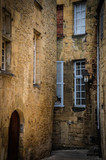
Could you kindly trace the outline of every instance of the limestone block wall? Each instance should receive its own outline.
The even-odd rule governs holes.
[[[95,143],[97,134],[96,121],[97,123],[96,116],[96,106],[97,108],[96,102],[97,98],[96,97],[97,92],[96,81],[96,34],[97,30],[96,29],[97,25],[95,17],[96,13],[97,2],[96,0],[92,1],[93,0],[86,1],[86,34],[84,35],[75,36],[74,33],[74,2],[82,2],[78,0],[57,0],[57,5],[63,5],[63,38],[58,38],[57,41],[57,60],[60,61],[64,61],[64,106],[63,108],[59,107],[54,108],[54,123],[53,142],[53,146],[55,149],[58,148],[65,148],[88,147],[92,144]],[[86,100],[87,98],[86,108],[75,108],[74,105],[74,62],[77,60],[82,60],[85,59],[86,61],[86,68],[88,71],[90,75],[90,79],[92,79],[91,83],[87,83],[86,86]]]
[[[103,158],[105,160],[106,158],[106,1],[104,1],[103,5],[104,9],[103,24],[103,37],[101,40],[101,33],[100,31],[99,34],[99,39],[100,55],[100,123],[101,139],[101,143]],[[99,19],[101,23],[101,21],[101,17],[99,17],[100,19]],[[101,24],[100,26],[100,30],[101,32]]]
[[[6,73],[1,74],[1,69],[0,72],[0,160],[7,160],[8,142],[8,135],[9,131],[10,119],[12,114],[15,110],[18,112],[20,119],[20,123],[19,152],[19,158],[22,159],[32,160],[39,159],[50,154],[52,143],[51,139],[52,137],[53,112],[53,108],[55,99],[56,77],[56,0],[42,0],[41,6],[37,5],[34,0],[21,1],[17,0],[13,1],[7,0],[0,0],[0,56],[1,58],[1,53],[2,35],[1,31],[2,23],[2,8],[5,8],[11,15],[11,54],[10,67],[7,75]],[[39,70],[39,84],[33,86],[33,56],[34,48],[33,44],[34,30],[39,34],[39,40],[40,42],[38,47],[39,51],[37,59],[37,63]],[[0,62],[0,69],[1,67],[1,60]]]

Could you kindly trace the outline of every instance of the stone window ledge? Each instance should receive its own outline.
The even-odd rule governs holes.
[[[41,87],[41,85],[39,84],[33,84],[34,87],[40,89]]]
[[[43,8],[40,3],[36,0],[34,0],[35,5],[41,10],[43,9]]]
[[[84,34],[72,35],[72,38],[82,38],[88,34],[86,33]]]
[[[13,77],[16,76],[12,73],[8,71],[0,70],[0,76],[8,76]]]

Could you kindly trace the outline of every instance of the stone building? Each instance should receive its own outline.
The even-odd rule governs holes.
[[[99,73],[100,73],[98,79],[98,84],[100,87],[100,103],[99,101],[100,105],[100,127],[101,143],[101,147],[103,158],[105,160],[106,158],[106,1],[104,0],[100,0],[102,1],[99,1],[97,10],[98,16],[98,47],[97,45],[98,49],[98,58],[99,64],[98,64],[100,68]]]
[[[97,7],[97,0],[92,1],[92,0],[87,1],[81,0],[57,0],[57,99],[55,103],[54,114],[54,120],[53,143],[53,149],[60,148],[79,148],[88,147],[96,142],[97,136],[97,89],[96,66],[97,62],[96,58],[97,50],[97,22],[95,16],[97,15],[96,11]]]
[[[0,160],[15,160],[20,159],[33,160],[42,158],[50,153],[52,144],[51,145],[52,130],[53,110],[55,98],[56,80],[56,25],[56,0],[28,0],[24,1],[20,0],[0,0]]]

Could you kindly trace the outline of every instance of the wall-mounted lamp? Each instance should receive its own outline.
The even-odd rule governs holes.
[[[83,77],[85,83],[89,82],[90,75],[89,74],[87,70],[84,70],[83,75],[82,73]]]

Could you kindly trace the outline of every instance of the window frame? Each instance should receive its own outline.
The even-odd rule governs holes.
[[[76,104],[76,100],[79,99],[81,103],[81,100],[85,99],[86,102],[86,89],[85,87],[85,90],[83,91],[82,92],[81,86],[85,86],[86,87],[84,82],[83,84],[81,81],[83,78],[82,74],[78,75],[76,73],[77,69],[76,68],[76,64],[79,63],[80,63],[80,69],[79,70],[81,74],[81,68],[82,70],[81,65],[81,63],[85,63],[86,62],[82,60],[80,61],[75,61],[74,64],[74,107],[81,108],[85,108],[86,107],[86,103],[84,104],[80,103],[82,104],[78,105]],[[77,87],[76,80],[76,79],[80,79],[80,84],[77,85],[80,85],[80,91],[78,91],[77,92],[76,85]],[[80,98],[77,98],[76,93],[78,93],[79,92],[80,94]],[[82,98],[81,95],[82,97],[81,93],[85,93],[85,98]],[[84,68],[83,69],[84,71]]]
[[[59,62],[61,65],[61,75],[60,73],[61,77],[60,76],[61,81],[59,82],[58,83],[56,78],[56,97],[57,95],[57,85],[61,85],[61,103],[60,104],[56,104],[56,101],[54,106],[57,107],[64,107],[64,61],[57,61],[57,65]],[[58,73],[57,72],[57,74],[58,74]],[[56,75],[56,77],[57,77],[57,76]]]
[[[40,86],[39,86],[41,81],[40,80],[40,63],[38,62],[40,57],[40,51],[41,53],[40,47],[41,49],[41,43],[40,45],[41,41],[41,37],[39,36],[42,34],[35,29],[33,29],[33,34],[34,32],[33,39],[33,85],[38,88],[40,88]]]
[[[11,37],[11,31],[12,27],[11,20],[11,13],[9,12],[4,8],[2,8],[2,45],[4,42],[4,56],[3,55],[3,46],[2,48],[1,63],[1,70],[4,71],[10,71],[11,56],[11,40],[12,42]],[[4,63],[4,68],[3,66]],[[3,56],[4,58],[3,60]]]
[[[82,2],[78,2],[74,3],[74,35],[81,35],[86,34],[86,2],[84,1],[80,1]],[[77,11],[76,9],[77,5],[81,5],[84,4],[85,6],[84,10],[81,10],[78,12],[82,13],[80,12],[85,11],[85,21],[85,25],[82,26],[82,25],[78,27],[84,27],[84,32],[82,32],[78,33],[77,30],[77,26],[78,28],[77,23],[77,15],[76,17],[77,13],[76,15]],[[81,20],[82,18],[78,19]],[[83,18],[83,19],[84,19],[84,18]]]
[[[36,58],[37,54],[36,56],[37,52],[37,39],[36,34],[34,34],[33,47],[34,47],[33,56],[33,84],[36,84],[37,82],[36,68],[36,64],[37,66],[36,61],[37,56]]]
[[[5,71],[6,69],[6,43],[3,39],[2,41],[2,60],[1,64],[2,62],[1,67],[1,70]],[[4,64],[4,68],[2,65],[2,64]],[[3,48],[3,44],[4,42],[4,46]],[[4,50],[4,54],[3,56],[3,52]],[[4,56],[4,60],[3,62],[3,58]]]

